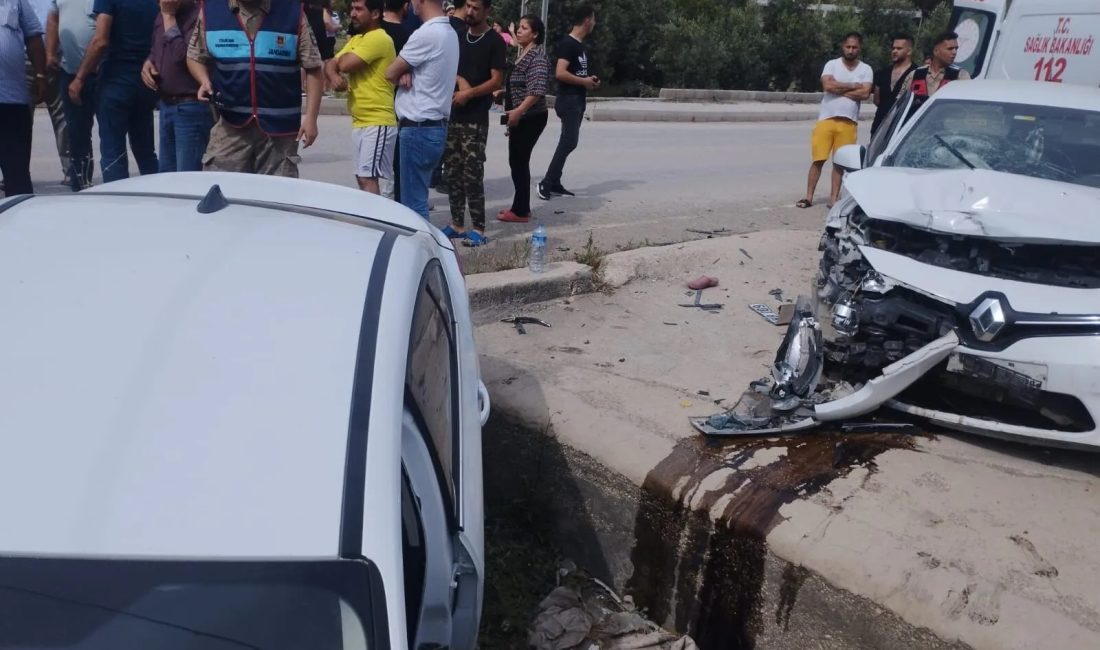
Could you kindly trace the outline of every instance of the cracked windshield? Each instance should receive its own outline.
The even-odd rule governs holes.
[[[930,169],[985,169],[1100,188],[1100,113],[1059,107],[974,101],[946,100],[931,106],[888,160],[888,166]]]

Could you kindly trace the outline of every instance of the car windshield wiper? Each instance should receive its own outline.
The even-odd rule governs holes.
[[[976,168],[963,154],[939,135],[934,133],[933,137],[958,159],[965,164],[968,168],[972,170]]]
[[[153,625],[167,627],[182,632],[254,650],[264,650],[261,647],[242,641],[214,633],[207,632],[189,627],[184,625],[156,619],[151,617],[103,605],[81,601],[35,590],[12,585],[0,584],[0,589],[23,594],[47,599],[73,606],[91,608],[140,620]]]

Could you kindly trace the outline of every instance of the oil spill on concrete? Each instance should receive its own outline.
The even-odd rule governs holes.
[[[860,465],[876,471],[874,458],[890,449],[912,449],[916,441],[912,434],[888,433],[849,434],[817,430],[811,435],[712,441],[698,436],[682,440],[670,455],[646,476],[635,526],[635,546],[630,556],[635,570],[626,588],[654,621],[692,636],[702,649],[751,650],[765,622],[762,599],[765,578],[766,536],[780,522],[779,509],[785,504],[814,494]],[[785,628],[789,623],[805,573],[799,566],[784,571],[775,617],[777,626]]]

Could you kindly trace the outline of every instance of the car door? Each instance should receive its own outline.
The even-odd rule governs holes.
[[[444,272],[438,260],[431,260],[424,270],[413,312],[405,386],[405,420],[402,439],[402,458],[416,522],[423,532],[423,582],[419,610],[408,622],[416,627],[414,648],[428,647],[473,648],[476,643],[481,579],[472,558],[470,545],[462,528],[462,441],[458,355],[454,316]]]

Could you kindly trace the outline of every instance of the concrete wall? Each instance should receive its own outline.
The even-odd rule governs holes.
[[[943,641],[926,630],[913,627],[872,602],[835,588],[809,571],[783,561],[770,552],[753,517],[714,520],[709,509],[688,505],[660,476],[659,467],[641,489],[588,456],[555,440],[552,430],[535,431],[496,413],[485,431],[486,496],[489,512],[514,505],[517,499],[538,514],[539,536],[551,540],[559,553],[629,596],[652,618],[674,632],[691,634],[703,650],[762,648],[801,650],[805,648],[883,649],[966,648]]]

